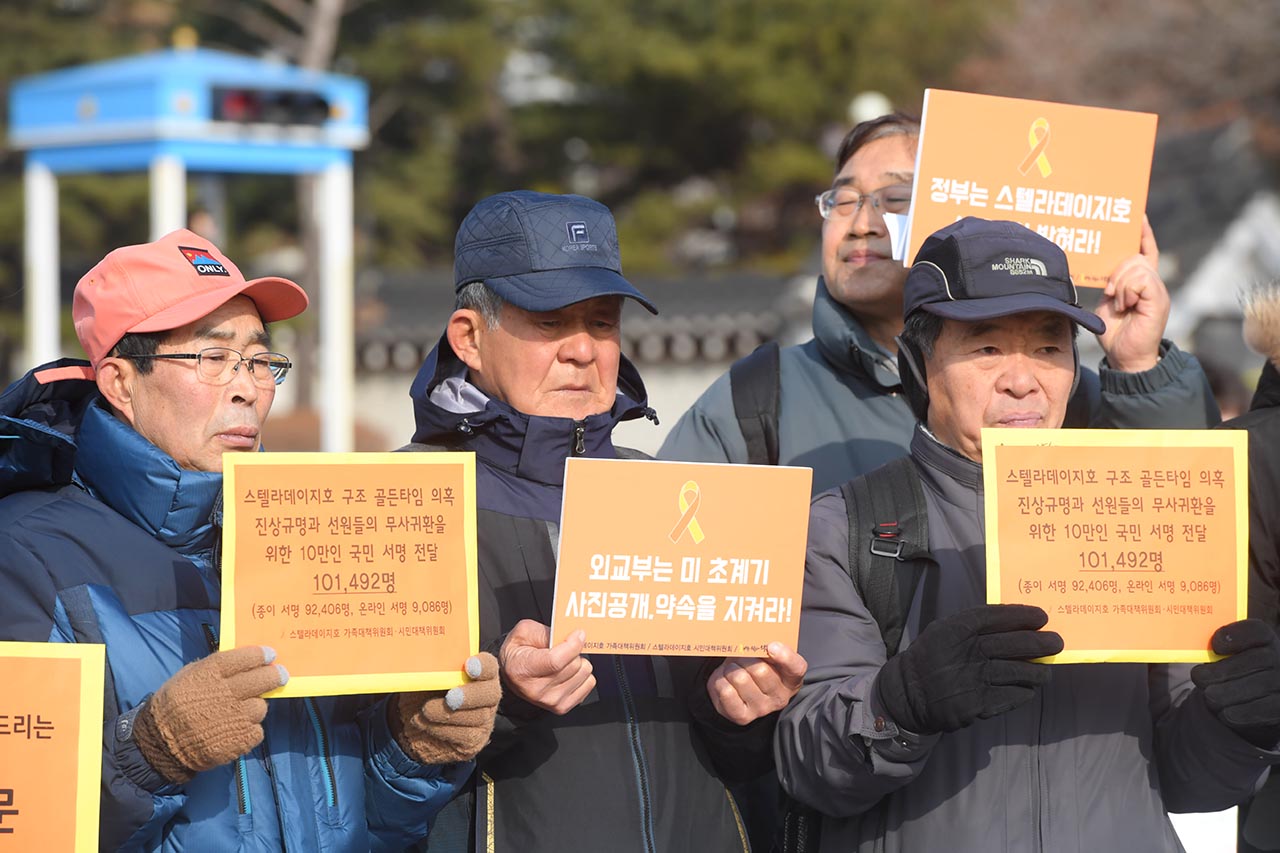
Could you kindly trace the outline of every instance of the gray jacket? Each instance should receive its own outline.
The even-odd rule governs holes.
[[[901,391],[896,362],[879,350],[853,314],[836,302],[819,278],[813,313],[814,338],[804,344],[780,350],[779,463],[813,468],[813,491],[815,495],[905,455],[915,420]],[[1195,359],[1166,342],[1161,362],[1146,372],[1134,374],[1112,371],[1103,363],[1098,374],[1082,369],[1080,394],[1068,411],[1067,426],[1139,426],[1148,428],[1183,426],[1189,413],[1194,427],[1216,424],[1220,417],[1203,373]],[[660,459],[706,462],[748,462],[747,450],[733,408],[728,372],[717,379],[673,427],[658,453]]]
[[[812,504],[799,647],[810,665],[803,688],[781,717],[774,745],[782,784],[794,797],[824,812],[821,850],[854,853],[912,851],[1096,853],[1182,850],[1165,811],[1204,811],[1227,807],[1246,797],[1278,753],[1257,749],[1217,722],[1190,683],[1188,665],[1103,664],[1054,666],[1051,681],[1029,704],[950,734],[919,737],[875,720],[886,715],[873,698],[875,677],[886,656],[880,632],[848,577],[848,521],[840,491],[819,495]],[[946,448],[917,427],[909,450],[923,481],[929,520],[930,548],[938,566],[925,574],[910,611],[901,646],[906,648],[925,623],[985,602],[985,539],[981,466]]]

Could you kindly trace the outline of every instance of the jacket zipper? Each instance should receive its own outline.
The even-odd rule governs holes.
[[[574,434],[573,455],[578,456],[585,454],[585,425],[581,422],[575,422],[574,427]]]
[[[245,758],[242,756],[236,760],[235,778],[237,789],[238,807],[240,815],[252,815],[252,807],[247,782],[247,770]]]
[[[613,661],[623,700],[633,758],[635,765],[640,796],[641,818],[641,826],[645,849],[651,853],[655,853],[652,822],[652,811],[650,798],[647,765],[643,754],[638,725],[632,694],[619,656],[613,655]]]
[[[329,752],[329,744],[325,728],[312,699],[308,697],[303,700],[305,704],[319,743],[322,773],[324,781],[327,805],[332,808],[336,808],[337,804],[336,791],[332,764]]]

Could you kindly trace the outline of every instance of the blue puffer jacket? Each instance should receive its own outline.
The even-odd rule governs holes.
[[[83,363],[65,360],[36,370],[0,394],[0,640],[105,643],[107,657],[100,848],[156,851],[358,851],[403,849],[426,835],[431,821],[471,772],[472,763],[425,767],[408,758],[391,737],[380,697],[337,697],[271,700],[263,743],[235,762],[200,774],[184,786],[169,785],[148,766],[131,738],[131,710],[185,664],[216,651],[220,597],[217,553],[221,516],[221,475],[180,470],[174,461],[108,412],[90,380],[72,377]]]

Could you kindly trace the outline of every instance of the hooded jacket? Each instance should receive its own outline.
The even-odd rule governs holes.
[[[198,774],[186,785],[169,784],[146,763],[131,736],[134,709],[182,666],[217,651],[220,601],[221,474],[181,470],[173,460],[108,411],[80,362],[65,360],[32,371],[0,395],[0,617],[0,637],[4,640],[102,643],[106,648],[100,847],[104,850],[157,851],[358,851],[402,849],[426,835],[431,820],[471,770],[471,763],[424,767],[406,756],[389,733],[384,700],[354,696],[270,700],[263,743],[235,762]]]
[[[848,577],[848,522],[841,492],[820,494],[812,506],[799,646],[810,665],[803,688],[779,721],[776,744],[780,780],[792,795],[822,812],[822,853],[887,853],[944,850],[960,853],[1094,853],[1099,850],[1156,853],[1182,849],[1165,812],[1226,809],[1246,796],[1279,753],[1256,748],[1217,721],[1190,682],[1190,665],[1104,664],[1054,665],[1050,682],[1027,704],[951,733],[921,737],[897,728],[873,704],[875,678],[886,657],[880,632]],[[931,555],[937,565],[929,569],[908,612],[902,649],[930,622],[985,602],[985,523],[981,466],[948,448],[917,427],[910,450],[925,493]]]
[[[748,843],[724,782],[752,777],[770,765],[773,717],[740,728],[717,715],[705,690],[706,679],[719,660],[591,654],[597,686],[581,705],[562,716],[540,710],[507,693],[500,706],[492,741],[479,756],[473,791],[443,812],[430,839],[429,850],[530,851],[745,851]],[[610,439],[614,426],[623,420],[652,415],[639,374],[626,358],[621,361],[617,397],[612,410],[581,420],[529,416],[485,395],[467,381],[465,369],[443,339],[427,359],[411,388],[417,427],[410,450],[471,450],[477,455],[478,548],[481,644],[496,655],[508,631],[523,618],[551,624],[557,543],[565,461],[571,455],[613,459],[620,455]]]
[[[779,464],[812,467],[814,495],[906,455],[915,420],[903,393],[896,362],[874,342],[853,313],[833,299],[819,277],[813,311],[813,338],[805,343],[780,350]],[[1116,427],[1134,425],[1151,428],[1175,425],[1175,413],[1194,412],[1201,427],[1220,419],[1205,377],[1196,360],[1168,342],[1162,343],[1160,363],[1145,372],[1133,374],[1110,370],[1104,362],[1098,373],[1081,369],[1079,387],[1068,411],[1066,426]],[[728,372],[717,379],[671,429],[658,454],[659,458],[704,462],[748,462],[747,447],[734,412]]]

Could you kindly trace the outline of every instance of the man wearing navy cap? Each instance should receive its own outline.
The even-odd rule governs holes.
[[[907,277],[899,351],[906,394],[918,419],[906,475],[919,479],[928,521],[928,563],[905,611],[897,653],[887,656],[885,638],[849,574],[851,524],[842,490],[823,493],[812,505],[799,647],[811,667],[796,700],[782,713],[777,732],[778,775],[790,795],[821,812],[821,851],[1142,851],[1181,850],[1166,811],[1216,811],[1246,798],[1271,764],[1280,762],[1280,644],[1269,625],[1254,619],[1223,626],[1210,641],[1220,660],[1199,665],[1096,664],[1047,666],[1032,660],[1062,651],[1062,640],[1038,606],[986,604],[981,428],[986,427],[1059,428],[1080,369],[1074,345],[1078,326],[1101,334],[1104,321],[1079,306],[1062,250],[1020,225],[965,218],[926,239]]]
[[[410,450],[467,450],[476,452],[481,643],[498,656],[504,692],[492,741],[481,754],[471,788],[440,816],[430,838],[429,850],[568,851],[748,850],[744,829],[724,785],[766,772],[772,763],[771,739],[778,711],[797,691],[806,666],[797,653],[775,642],[767,659],[712,660],[637,656],[585,655],[582,631],[552,647],[549,633],[565,459],[574,456],[609,458],[637,454],[614,447],[610,434],[619,421],[654,416],[637,371],[621,354],[620,317],[624,297],[656,313],[655,307],[622,276],[615,222],[605,206],[584,197],[519,191],[496,195],[479,202],[461,224],[455,244],[456,309],[439,344],[428,357],[411,388],[417,427]]]

